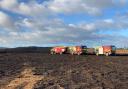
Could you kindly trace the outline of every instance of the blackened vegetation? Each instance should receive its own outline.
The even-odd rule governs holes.
[[[31,47],[24,47],[10,48],[2,48],[0,49],[0,53],[49,53],[49,52],[51,48],[52,47],[38,47],[34,46],[36,47],[33,46]]]
[[[61,55],[51,55],[48,53],[50,49],[46,48],[45,47],[44,51],[39,51],[43,53],[34,53],[30,52],[26,53],[26,51],[21,53],[21,48],[19,53],[15,53],[18,51],[14,49],[12,53],[1,53],[0,56],[0,86],[6,85],[11,80],[19,74],[24,68],[29,66],[35,68],[33,71],[35,75],[40,75],[44,76],[44,80],[39,81],[34,85],[34,89],[128,89],[128,56],[113,56],[107,57],[103,56],[87,55],[80,55],[82,56],[65,54]]]

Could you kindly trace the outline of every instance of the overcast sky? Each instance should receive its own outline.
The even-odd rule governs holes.
[[[86,45],[90,47],[92,47],[100,45],[115,45],[119,47],[128,47],[128,1],[126,0],[0,0],[0,46],[3,47],[8,47],[29,46],[43,46],[64,45]]]

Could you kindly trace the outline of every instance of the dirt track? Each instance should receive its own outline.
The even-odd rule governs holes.
[[[10,53],[6,54],[0,54],[0,89],[10,89],[4,86],[8,86],[11,82],[20,77],[22,73],[26,68],[30,68],[30,67],[34,69],[32,72],[31,76],[41,76],[39,80],[38,78],[37,81],[33,83],[33,88],[36,89],[128,89],[128,56],[114,56],[108,57],[102,56],[98,57],[94,55],[85,56],[85,55],[78,56],[76,55],[74,56],[66,54],[62,55],[53,55],[37,53],[13,53]],[[19,84],[16,89],[25,89],[25,84],[23,87],[22,83],[19,87]]]

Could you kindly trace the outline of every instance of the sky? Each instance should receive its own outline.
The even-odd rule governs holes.
[[[72,45],[87,45],[88,47],[92,47],[102,45],[114,45],[118,47],[128,47],[128,0],[0,0],[0,47],[16,47],[23,46],[21,47],[28,46],[50,46],[63,45],[67,46]]]

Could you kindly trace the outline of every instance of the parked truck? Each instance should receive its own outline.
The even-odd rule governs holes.
[[[116,51],[116,47],[112,45],[108,46],[103,46],[97,47],[95,48],[95,52],[97,56],[102,55],[106,55],[107,56],[111,55],[115,55]]]
[[[71,47],[67,47],[67,53],[69,53],[73,55],[75,54],[79,55],[82,54],[82,48],[79,46],[69,46]]]
[[[66,47],[60,46],[56,47],[54,47],[50,50],[51,54],[62,54],[66,51]]]
[[[120,50],[120,48],[116,50],[116,54],[119,55],[128,55],[128,49],[121,48]]]

